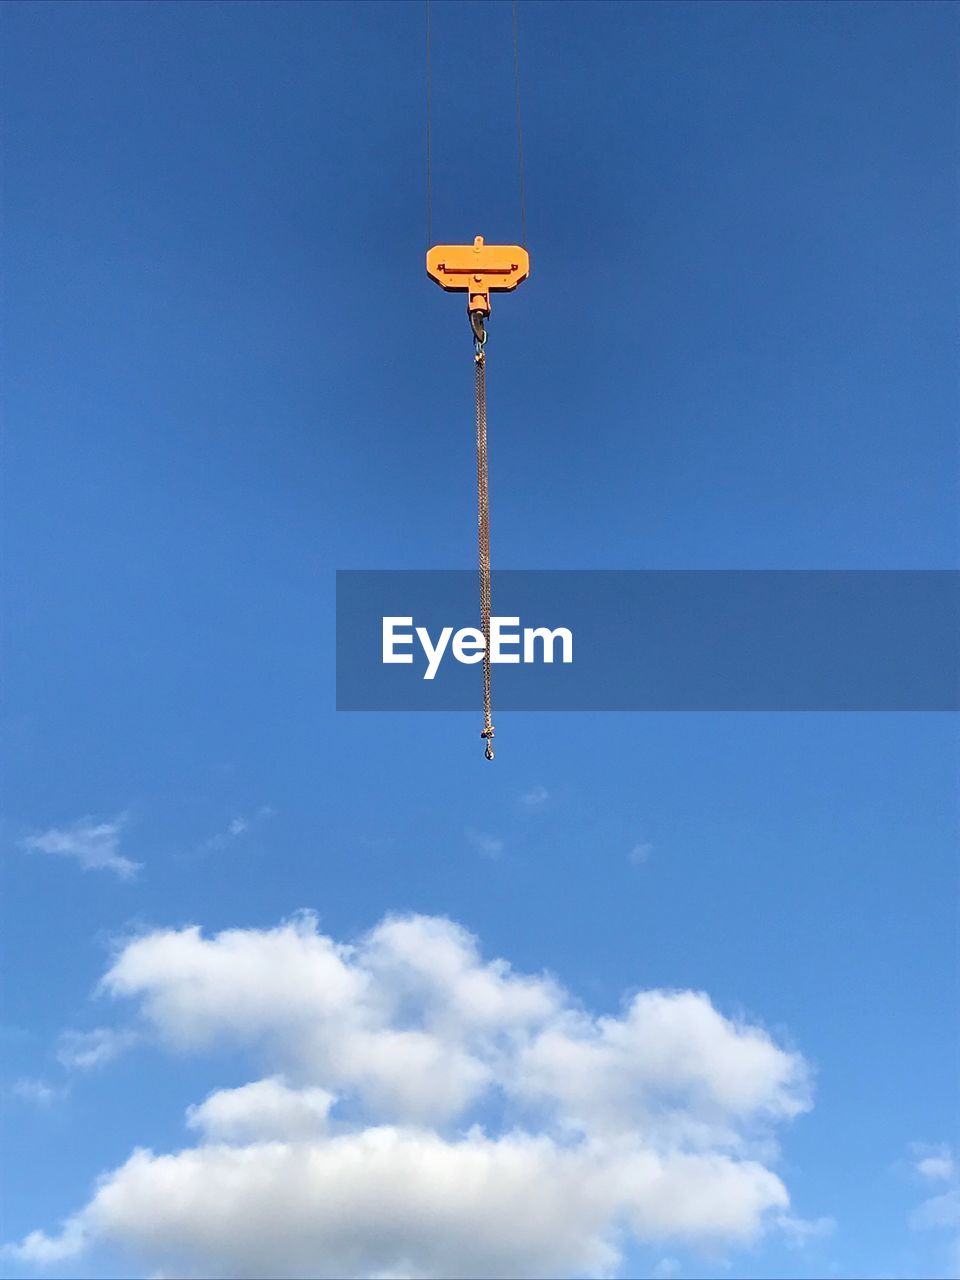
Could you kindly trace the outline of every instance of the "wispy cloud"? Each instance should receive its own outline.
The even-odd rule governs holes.
[[[120,852],[120,839],[127,820],[124,814],[111,821],[99,822],[90,817],[84,817],[67,826],[50,828],[46,831],[25,837],[18,844],[28,852],[55,855],[73,859],[85,870],[110,870],[122,880],[131,880],[142,868],[142,864],[135,862]]]
[[[70,1068],[85,1070],[99,1067],[113,1060],[133,1045],[138,1038],[135,1032],[127,1029],[98,1028],[90,1031],[67,1031],[61,1034],[57,1057],[63,1066]]]
[[[801,1248],[814,1239],[820,1239],[832,1235],[836,1229],[836,1220],[828,1215],[814,1219],[805,1219],[790,1213],[781,1213],[777,1219],[777,1224],[783,1232],[789,1247]]]
[[[680,1275],[680,1265],[677,1259],[670,1257],[663,1257],[654,1267],[652,1273],[654,1280],[673,1280]]]
[[[520,803],[527,808],[537,808],[543,806],[550,798],[550,793],[545,787],[538,785],[520,796]]]
[[[629,862],[633,865],[641,865],[649,861],[655,847],[651,843],[641,842],[632,846],[627,856]]]
[[[950,1251],[956,1261],[960,1263],[960,1168],[951,1147],[944,1145],[934,1147],[915,1143],[911,1148],[911,1173],[933,1192],[914,1211],[910,1219],[911,1229],[922,1231],[941,1231],[950,1233]],[[957,1274],[952,1267],[950,1274]]]
[[[465,832],[466,839],[476,852],[485,857],[495,859],[500,857],[505,847],[502,839],[492,834],[481,832],[469,827]]]
[[[238,814],[233,817],[222,831],[218,832],[204,840],[201,847],[204,851],[212,852],[221,850],[227,847],[249,832],[254,824],[274,816],[275,811],[271,805],[263,805],[250,817]]]
[[[66,1088],[53,1086],[38,1078],[22,1077],[12,1084],[9,1089],[10,1095],[22,1101],[42,1107],[47,1106],[65,1096],[67,1092]]]
[[[919,1146],[914,1151],[913,1170],[928,1183],[952,1182],[957,1174],[957,1166],[950,1148],[945,1146],[930,1148]]]

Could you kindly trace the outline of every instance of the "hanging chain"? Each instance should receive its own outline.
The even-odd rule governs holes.
[[[491,685],[490,636],[491,590],[489,511],[485,371],[485,311],[469,311],[474,340],[476,388],[479,579],[481,628],[484,642],[483,663],[483,699],[484,727],[480,735],[485,741],[485,758],[494,760]],[[512,21],[515,103],[521,230],[521,245],[526,246],[526,211],[520,76],[518,0],[512,0]],[[432,121],[431,0],[425,0],[426,140],[426,203],[427,247],[432,248]]]
[[[478,509],[479,572],[481,628],[484,640],[483,665],[483,693],[484,727],[480,736],[486,740],[485,757],[491,761],[494,757],[493,743],[494,731],[492,720],[490,651],[490,626],[491,592],[489,510],[484,343],[487,335],[483,332],[483,338],[475,337]]]

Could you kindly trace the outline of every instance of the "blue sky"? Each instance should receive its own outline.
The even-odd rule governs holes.
[[[333,1092],[337,1142],[365,1142],[376,1125],[431,1134],[439,1159],[513,1160],[515,1129],[549,1162],[534,1186],[552,1186],[573,1127],[603,1168],[578,1186],[624,1178],[603,1125],[616,1079],[630,1079],[642,1159],[673,1159],[664,1117],[699,1131],[710,1166],[765,1187],[756,1223],[672,1226],[612,1195],[566,1254],[522,1253],[497,1202],[453,1206],[450,1254],[420,1258],[424,1275],[491,1233],[524,1275],[596,1272],[600,1239],[624,1276],[950,1276],[958,1251],[955,721],[947,715],[501,715],[494,766],[481,759],[477,716],[334,713],[334,570],[472,566],[475,534],[470,347],[461,305],[424,276],[423,13],[419,4],[13,4],[4,6],[6,565],[3,1075],[4,1241],[74,1230],[60,1250],[6,1251],[6,1275],[236,1274],[228,1253],[198,1255],[179,1219],[149,1240],[127,1162],[135,1148],[201,1161],[231,1148],[203,1100],[252,1112],[323,1121],[321,1091]],[[489,378],[494,562],[508,568],[956,568],[957,10],[945,4],[520,5],[531,280],[493,307]],[[439,241],[518,237],[509,5],[450,2],[434,12],[434,232]],[[399,1052],[399,944],[382,919],[411,916],[420,985],[402,988],[444,1053],[466,1051],[463,997],[427,960],[442,917],[468,930],[443,935],[472,984],[497,982],[497,1001],[541,1000],[522,1027],[536,1049],[569,1034],[610,1066],[588,1072],[589,1098],[471,1025],[470,1070],[493,1072],[491,1089],[438,1117],[380,1094],[418,1076]],[[308,989],[324,937],[357,944],[341,979],[377,994],[363,1021],[384,1080],[304,1049],[311,1009],[274,1015],[298,980],[267,998],[287,962]],[[423,1241],[401,1245],[356,1206],[355,1237],[380,1243],[355,1274],[415,1267]],[[655,993],[688,1029],[671,1058],[651,1013]],[[686,1082],[668,1099],[643,1064],[653,1045]],[[207,991],[227,930],[248,958]],[[747,1102],[718,1073],[727,1056],[757,1079]],[[711,1051],[688,1081],[683,1046],[701,1034]],[[127,1216],[91,1199],[106,1173]],[[359,1026],[345,1012],[328,1035],[346,1046]],[[264,1079],[276,1096],[235,1092]],[[494,1146],[462,1136],[475,1121]]]

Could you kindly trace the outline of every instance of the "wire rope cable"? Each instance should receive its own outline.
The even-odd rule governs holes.
[[[519,189],[521,224],[521,246],[527,248],[524,156],[521,108],[521,90],[519,44],[519,15],[518,10],[519,0],[512,0],[512,19],[515,95],[515,106],[517,138]]]
[[[527,246],[525,170],[521,102],[521,84],[519,38],[519,0],[512,0],[512,34],[514,81],[515,119],[517,142],[518,178],[521,231],[520,242],[523,247]],[[424,0],[425,20],[425,100],[426,134],[425,162],[426,168],[426,211],[427,249],[432,246],[432,19],[431,0]]]
[[[425,51],[426,75],[426,222],[427,249],[431,248],[432,240],[432,77],[431,54],[431,0],[425,0]]]

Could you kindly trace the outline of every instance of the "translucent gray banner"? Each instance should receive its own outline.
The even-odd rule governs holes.
[[[493,677],[497,708],[538,711],[643,710],[870,711],[954,711],[960,706],[960,572],[931,571],[499,571],[493,579],[493,615],[506,621]],[[476,573],[466,571],[342,571],[337,573],[337,707],[341,710],[474,710],[481,681]]]

